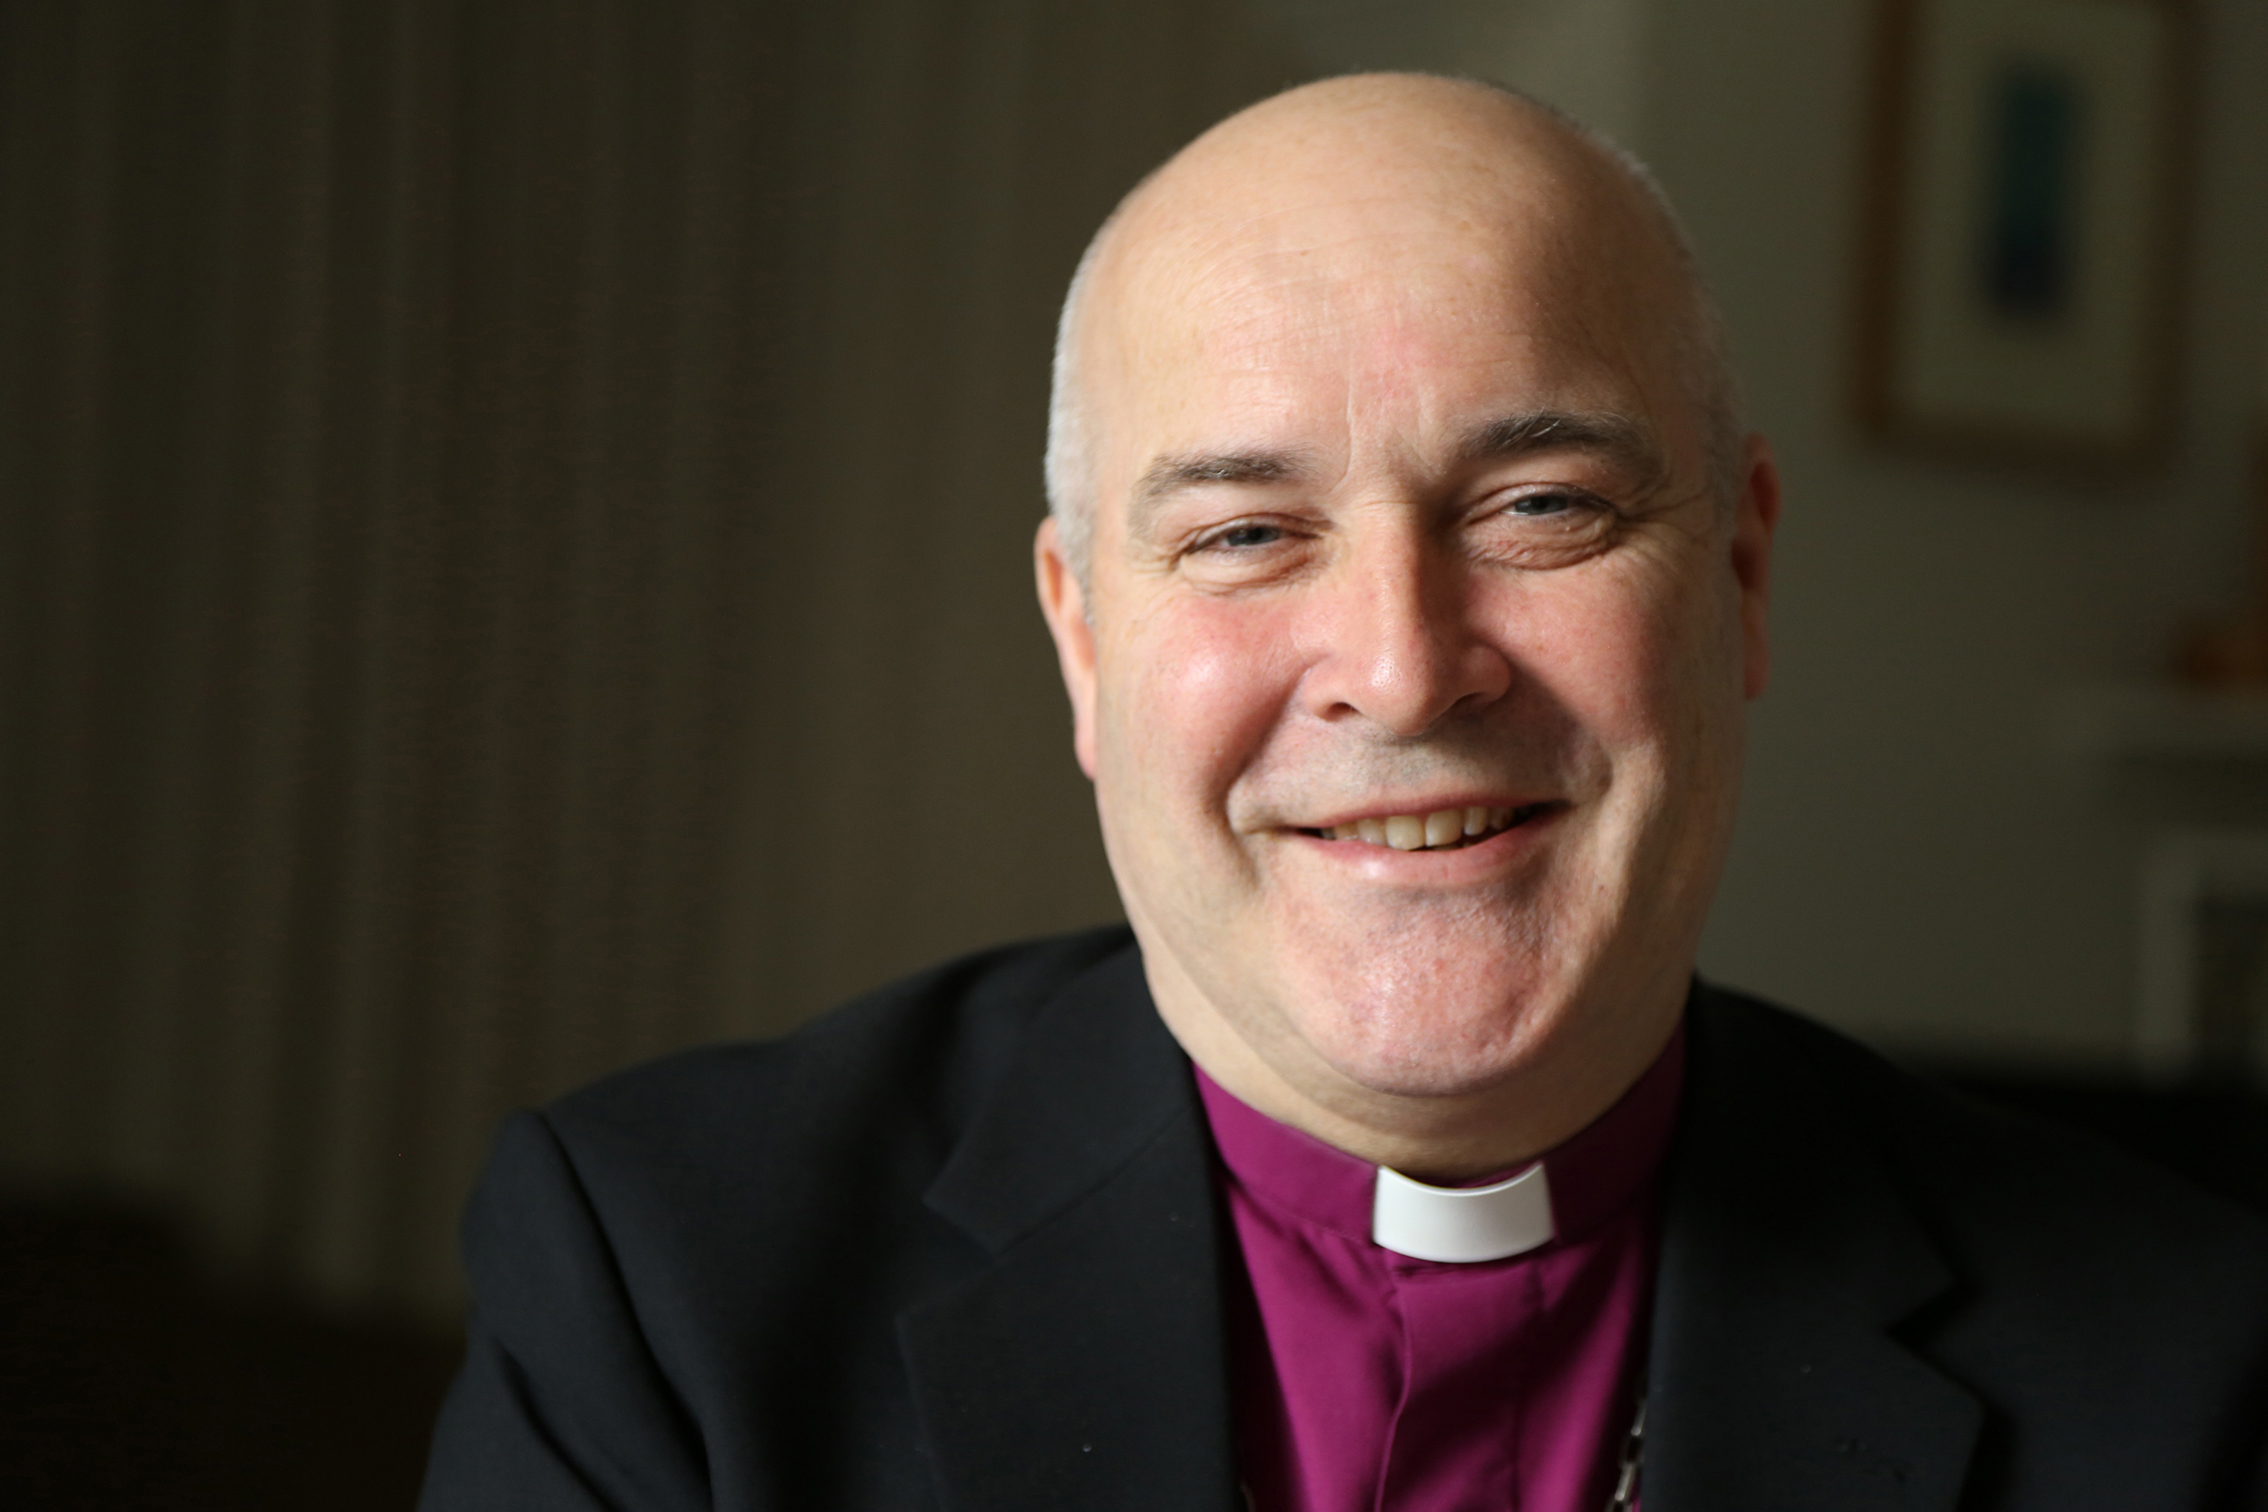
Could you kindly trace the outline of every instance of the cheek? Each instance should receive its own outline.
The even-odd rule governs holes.
[[[1708,598],[1707,584],[1664,563],[1625,559],[1611,571],[1558,573],[1523,585],[1517,623],[1521,625],[1519,655],[1527,672],[1600,746],[1628,757],[1643,747],[1692,753],[1697,726],[1719,702],[1738,696],[1738,662],[1725,613]]]
[[[1275,727],[1292,681],[1286,628],[1249,605],[1201,602],[1131,619],[1124,632],[1105,645],[1100,714],[1107,749],[1114,747],[1133,769],[1102,774],[1115,785],[1173,789],[1211,808]]]

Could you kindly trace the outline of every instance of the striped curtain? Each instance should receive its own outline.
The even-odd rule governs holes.
[[[175,1211],[221,1264],[348,1304],[440,1314],[458,1303],[452,1223],[498,1113],[685,1042],[776,1030],[849,991],[957,949],[1115,913],[1027,578],[1053,306],[1084,237],[1126,185],[1207,121],[1290,80],[1294,66],[1197,0],[854,0],[793,6],[671,0],[13,0],[0,14],[0,1175],[16,1195],[128,1195]]]

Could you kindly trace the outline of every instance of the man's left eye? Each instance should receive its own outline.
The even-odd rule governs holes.
[[[1573,493],[1557,492],[1540,492],[1522,496],[1510,503],[1509,512],[1517,516],[1536,517],[1567,513],[1581,507],[1583,500]]]
[[[1283,538],[1281,527],[1264,523],[1247,523],[1228,527],[1213,536],[1207,544],[1234,549],[1251,549],[1271,545]]]
[[[1473,549],[1504,564],[1530,570],[1550,570],[1586,560],[1612,543],[1622,514],[1604,499],[1577,488],[1540,487],[1504,500],[1474,523],[1470,540]]]

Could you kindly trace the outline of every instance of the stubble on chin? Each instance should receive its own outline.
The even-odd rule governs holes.
[[[1559,923],[1549,912],[1483,898],[1321,912],[1290,928],[1277,950],[1272,1001],[1261,1009],[1328,1071],[1373,1093],[1440,1098],[1484,1090],[1515,1073],[1549,1035],[1571,992]]]

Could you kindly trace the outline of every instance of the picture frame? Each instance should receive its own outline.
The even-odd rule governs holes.
[[[1860,427],[1883,441],[1936,454],[2089,474],[2143,469],[2166,453],[2172,432],[2189,191],[2192,18],[2185,0],[1882,0],[1875,99],[1867,149],[1854,397]]]

